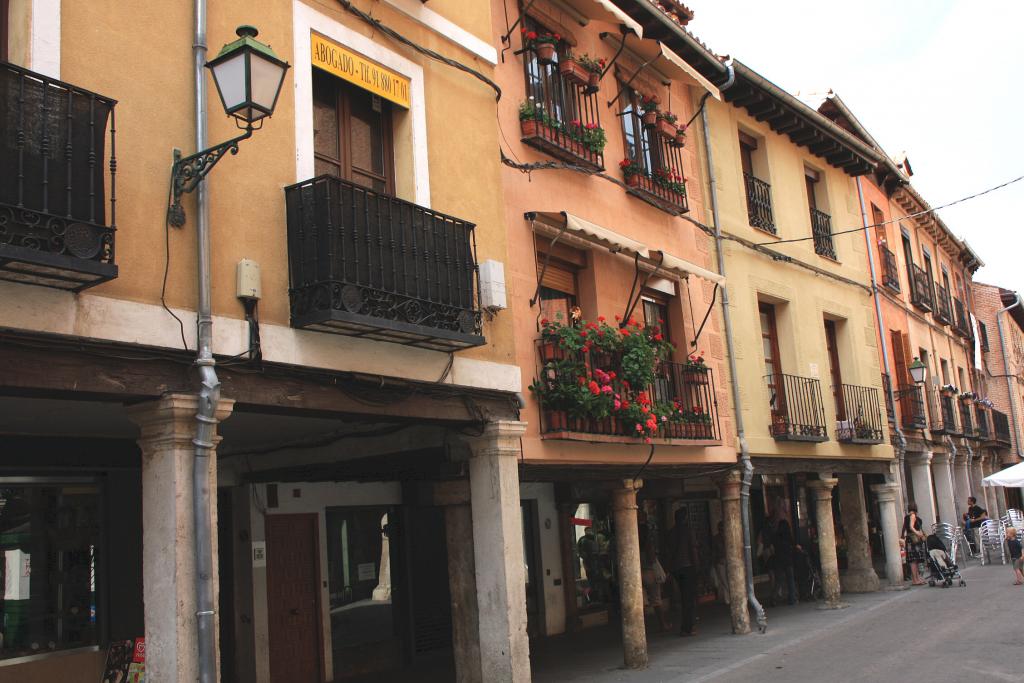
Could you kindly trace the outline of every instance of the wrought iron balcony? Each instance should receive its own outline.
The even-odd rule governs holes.
[[[953,296],[953,307],[955,314],[955,321],[954,326],[957,333],[966,338],[972,338],[971,326],[963,302],[959,299]]]
[[[931,414],[930,431],[937,435],[957,435],[961,434],[957,421],[957,415],[956,398],[937,387],[933,387],[930,391],[929,400],[929,409]]]
[[[534,59],[526,59],[527,101],[532,104],[535,115],[521,121],[522,142],[554,157],[595,172],[604,170],[603,147],[599,149],[588,144],[588,131],[600,125],[599,111],[601,107],[597,94],[589,89],[572,83],[563,76],[557,63],[542,66]]]
[[[933,314],[934,318],[943,325],[953,324],[953,317],[950,296],[948,290],[943,286],[935,282],[935,308]]]
[[[931,281],[925,271],[915,264],[911,263],[908,266],[910,283],[911,303],[922,311],[929,312],[933,309],[933,304],[931,288]]]
[[[977,438],[984,440],[990,439],[992,434],[989,424],[988,410],[981,404],[975,402],[974,407],[975,419],[974,423],[976,428]]]
[[[995,441],[1007,445],[1012,445],[1010,426],[1008,418],[1006,414],[1000,411],[993,409],[992,414],[993,429]]]
[[[115,100],[5,62],[0,62],[0,151],[0,279],[78,291],[117,277],[114,254],[115,216]],[[109,196],[109,217],[106,209]]]
[[[287,212],[292,326],[445,351],[452,351],[483,344],[473,224],[326,174],[285,188]]]
[[[891,391],[891,379],[889,373],[882,373],[881,376],[882,377],[883,391],[886,407],[887,416],[888,420],[891,424],[895,422],[895,407],[893,403],[893,397]]]
[[[820,383],[818,379],[783,374],[765,375],[765,382],[768,389],[771,412],[770,434],[777,440],[821,442],[828,440]]]
[[[637,403],[641,393],[656,406],[669,413],[658,429],[657,438],[720,441],[721,436],[713,370],[709,368],[694,369],[682,363],[663,361],[657,365],[654,382],[646,388],[626,387],[621,380],[621,355],[592,350],[588,353],[569,354],[555,344],[541,340],[537,345],[542,370],[539,381],[553,389],[561,385],[575,385],[579,377],[596,377],[595,370],[616,373],[616,378],[610,381],[613,392],[625,404]],[[550,438],[560,438],[575,434],[588,434],[609,437],[601,440],[633,442],[637,437],[635,426],[619,411],[610,408],[604,417],[580,416],[580,406],[572,401],[541,405],[541,431]]]
[[[925,412],[924,390],[922,386],[913,385],[900,385],[897,394],[897,399],[900,405],[901,423],[904,429],[925,429],[928,424]]]
[[[835,260],[836,256],[833,240],[831,222],[831,216],[816,209],[812,208],[810,214],[815,253],[829,258]]]
[[[883,434],[881,413],[877,389],[872,387],[843,384],[841,393],[842,405],[837,407],[837,440],[844,443],[865,444],[879,444],[883,442]]]
[[[749,221],[750,225],[775,235],[777,231],[774,222],[770,188],[770,184],[748,173],[743,173],[744,177]]]
[[[964,437],[973,438],[977,438],[977,432],[974,426],[972,412],[972,404],[967,401],[961,399],[957,402],[959,412],[960,432]]]
[[[879,249],[882,275],[882,284],[894,292],[900,292],[900,284],[896,259],[895,254],[884,245],[880,245]]]

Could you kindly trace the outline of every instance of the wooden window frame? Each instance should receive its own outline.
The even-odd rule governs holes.
[[[769,404],[773,413],[789,417],[785,397],[785,392],[782,380],[781,354],[779,349],[776,310],[774,304],[763,302],[758,302],[759,323],[761,314],[766,314],[768,318],[769,328],[766,336],[763,326],[761,330],[762,344],[762,362],[770,359],[763,357],[763,340],[767,337],[769,341],[769,346],[772,356],[771,360],[774,370],[772,383],[768,386],[775,394],[775,405]]]
[[[9,0],[0,0],[0,61],[9,61],[9,27],[10,23],[9,18]]]
[[[842,382],[841,367],[839,362],[838,343],[838,332],[835,320],[825,318],[824,325],[826,344],[830,366],[830,375],[833,386],[833,395],[835,403],[836,415],[837,420],[846,420],[845,400],[842,389]]]
[[[389,102],[366,91],[371,97],[378,97],[381,102],[381,132],[383,148],[382,152],[384,170],[383,174],[355,166],[352,161],[351,92],[359,88],[320,70],[313,68],[313,82],[314,94],[319,84],[330,83],[335,90],[335,108],[338,130],[339,158],[333,158],[316,150],[314,145],[314,164],[317,160],[339,167],[341,178],[360,185],[354,174],[384,182],[384,194],[394,197],[395,191],[393,121],[393,113]]]

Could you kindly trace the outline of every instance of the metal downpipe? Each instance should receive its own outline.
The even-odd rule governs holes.
[[[884,367],[887,373],[890,366],[890,361],[884,321],[880,303],[875,262],[868,228],[869,224],[867,216],[864,196],[860,176],[855,179],[857,189],[870,274],[872,293]],[[900,488],[900,504],[897,509],[904,509],[905,493],[905,486],[903,480],[904,464],[907,442],[896,415],[896,394],[892,387],[892,380],[890,379],[888,390],[890,403],[893,407],[894,415],[893,424],[896,437],[895,447],[896,451],[897,469],[896,478]]]
[[[1012,378],[1008,372],[1009,366],[1004,334],[1001,319],[1001,315],[1018,306],[1022,306],[1022,300],[1020,294],[1014,292],[1015,298],[1014,303],[999,310],[996,314],[996,320],[1000,343],[1004,372],[1006,378],[1013,428],[1013,433],[1016,455],[1021,458],[1022,454],[1016,407],[1016,403],[1014,399],[1014,390]]]
[[[199,683],[217,683],[215,614],[213,576],[212,519],[210,481],[210,460],[216,434],[216,411],[220,396],[220,383],[216,374],[212,348],[211,265],[208,196],[206,182],[202,180],[197,187],[197,244],[198,288],[197,321],[197,364],[201,382],[196,419],[195,453],[193,479],[193,505],[195,548],[195,580],[198,657],[197,664]],[[207,148],[207,99],[205,74],[207,9],[205,0],[195,0],[195,20],[193,46],[195,96],[196,150]]]
[[[753,467],[746,438],[739,393],[727,280],[721,284],[723,319],[731,380],[731,390],[735,413],[738,440],[740,445],[740,459],[743,470],[740,492],[741,519],[744,549],[744,560],[748,601],[755,614],[759,629],[763,634],[767,627],[767,617],[764,609],[755,596],[752,564],[751,527],[749,506]],[[701,106],[701,117],[706,155],[706,162],[715,238],[719,274],[725,277],[726,273],[716,183],[714,171],[709,125],[706,108]],[[735,74],[731,59],[726,64],[730,78],[718,89],[723,92],[735,83]]]

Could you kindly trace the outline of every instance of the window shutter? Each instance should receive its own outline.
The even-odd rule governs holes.
[[[545,271],[541,282],[542,286],[575,296],[577,292],[575,272],[563,266],[553,263],[549,263]],[[542,264],[538,264],[539,269]]]

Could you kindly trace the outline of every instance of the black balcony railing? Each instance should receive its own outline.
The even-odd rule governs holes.
[[[820,442],[828,440],[820,383],[819,379],[782,374],[765,376],[765,381],[768,389],[771,412],[770,434],[777,440],[804,441]]]
[[[339,178],[324,175],[286,188],[292,326],[447,351],[483,344],[473,224],[369,189]]]
[[[1009,446],[1012,442],[1009,421],[1007,415],[1000,411],[992,409],[992,416],[993,430],[996,441]]]
[[[881,413],[877,388],[844,384],[842,385],[843,411],[842,419],[837,419],[837,440],[841,442],[863,444],[878,444],[883,442],[883,434]]]
[[[750,225],[775,235],[777,233],[774,221],[771,198],[770,184],[748,173],[743,173],[744,177],[749,221]]]
[[[925,410],[924,391],[922,387],[917,385],[900,385],[897,394],[897,399],[900,405],[901,423],[905,429],[923,429],[927,427],[927,422]]]
[[[935,303],[933,315],[936,320],[942,324],[947,325],[953,323],[953,318],[951,300],[947,288],[935,282]]]
[[[931,281],[926,272],[915,264],[911,263],[908,267],[909,271],[911,302],[914,306],[926,312],[930,312],[933,308],[932,294],[931,289]]]
[[[882,373],[883,392],[885,400],[887,416],[889,422],[894,424],[895,418],[895,408],[893,402],[893,397],[891,391],[891,376],[887,373]]]
[[[117,277],[114,255],[116,158],[114,108],[117,101],[5,62],[0,62],[0,167],[0,279],[78,291]],[[109,217],[106,209],[109,196]]]
[[[619,377],[611,381],[614,392],[623,402],[636,403],[641,391],[658,407],[672,414],[659,426],[657,437],[664,438],[720,441],[721,436],[713,370],[709,368],[693,369],[681,363],[661,361],[656,369],[654,382],[646,388],[626,387]],[[567,380],[559,374],[568,371],[570,384],[579,376],[594,376],[594,369],[621,374],[621,359],[619,355],[594,350],[572,356],[554,344],[542,341],[537,344],[541,363],[541,382],[553,388]],[[580,417],[577,404],[541,405],[542,431],[547,434],[569,432],[619,437],[637,437],[637,430],[621,414],[611,409],[606,417]]]
[[[882,279],[883,284],[891,290],[895,292],[900,292],[900,285],[896,258],[894,253],[882,244],[879,249],[881,265]]]
[[[532,51],[526,51],[525,61],[527,96],[533,115],[521,121],[522,142],[559,159],[596,171],[604,169],[603,148],[590,145],[591,135],[589,131],[594,127],[600,127],[600,104],[596,93],[585,87],[572,82],[563,75],[558,62],[560,56],[556,53],[552,64],[541,65]]]
[[[955,315],[955,320],[954,325],[957,333],[966,338],[973,337],[968,316],[964,304],[960,299],[953,297],[953,308]]]
[[[978,436],[977,431],[974,426],[972,404],[962,399],[957,402],[959,414],[960,433],[964,436],[970,438],[975,438]]]
[[[831,216],[814,208],[810,208],[810,216],[815,253],[832,259],[836,259],[836,254],[833,241],[831,221]]]
[[[957,420],[957,400],[954,396],[947,393],[937,387],[933,387],[930,391],[929,398],[929,409],[931,414],[930,425],[930,431],[934,434],[960,435],[961,433]]]
[[[974,406],[974,412],[975,418],[974,422],[977,438],[983,440],[987,440],[991,438],[992,431],[989,425],[988,410],[980,404],[976,403]]]

